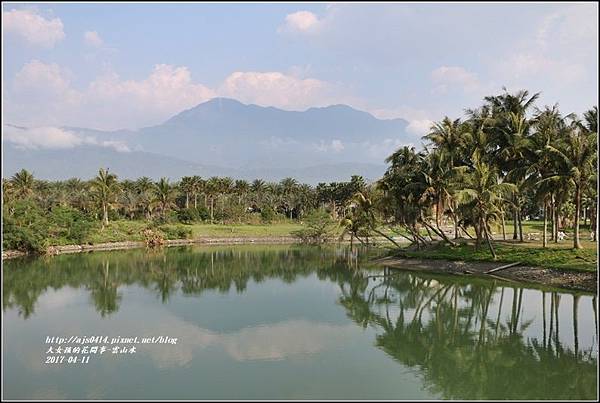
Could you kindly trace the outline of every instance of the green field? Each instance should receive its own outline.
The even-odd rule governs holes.
[[[554,244],[549,244],[547,248],[542,248],[539,242],[496,241],[495,246],[498,257],[495,261],[508,263],[515,262],[521,262],[525,265],[566,270],[597,271],[597,244],[588,241],[582,242],[584,249],[576,250],[572,248],[572,244],[565,242]],[[404,249],[399,253],[403,256],[436,259],[470,261],[494,261],[486,243],[481,244],[480,250],[476,250],[472,241],[464,241],[455,247],[439,244],[419,251],[415,250]]]
[[[270,237],[291,236],[291,232],[300,229],[302,226],[296,223],[276,223],[272,224],[192,224],[188,225],[184,224],[165,224],[160,228],[191,230],[191,238],[195,239],[208,237],[219,238],[248,237]],[[90,237],[89,242],[93,244],[111,242],[134,241],[142,241],[143,237],[141,233],[148,225],[145,221],[116,220],[109,223],[109,225],[103,229],[94,230]]]

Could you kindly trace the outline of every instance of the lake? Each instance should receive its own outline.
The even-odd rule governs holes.
[[[347,247],[255,246],[190,247],[91,253],[5,261],[3,275],[3,331],[4,399],[596,399],[598,354],[597,303],[596,296],[529,287],[507,282],[464,276],[423,274],[380,267],[369,263],[377,253],[363,250],[351,252]],[[73,347],[71,353],[57,352],[57,337],[66,339],[60,348]],[[74,346],[89,347],[88,354],[74,354]],[[92,346],[108,348],[102,353],[91,353]]]

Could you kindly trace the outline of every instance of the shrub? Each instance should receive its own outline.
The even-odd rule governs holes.
[[[186,224],[190,224],[194,222],[199,221],[200,218],[198,210],[193,208],[181,208],[177,213],[177,215],[179,222]]]
[[[270,207],[264,207],[266,208],[261,209],[261,219],[263,223],[270,223],[275,219],[277,215],[275,211]]]
[[[176,226],[164,225],[157,228],[163,234],[165,239],[188,239],[192,237],[192,232],[191,228],[185,227],[178,225]]]
[[[328,213],[324,210],[315,210],[306,216],[304,222],[304,226],[302,229],[292,232],[292,235],[300,239],[303,243],[318,244],[325,242],[334,237],[335,223]]]
[[[81,244],[87,241],[94,224],[84,213],[76,209],[69,207],[54,207],[49,214],[49,219],[51,226],[52,237],[63,239],[62,240],[67,243],[72,243]]]
[[[48,245],[49,232],[48,231],[48,221],[40,207],[30,200],[21,200],[14,203],[9,207],[5,205],[3,213],[3,249],[15,249],[28,252],[44,252]]]

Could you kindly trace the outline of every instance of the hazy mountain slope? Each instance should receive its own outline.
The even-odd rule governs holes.
[[[320,182],[325,182],[349,180],[350,176],[356,174],[361,175],[367,179],[375,179],[381,176],[385,169],[383,165],[353,163],[316,166],[303,168],[259,169],[247,169],[243,170],[193,163],[157,154],[141,152],[118,152],[111,148],[95,146],[88,146],[67,150],[26,150],[18,149],[11,145],[3,143],[3,177],[7,178],[24,168],[32,172],[36,178],[53,180],[77,177],[85,179],[95,176],[100,167],[107,167],[121,178],[135,179],[144,175],[156,179],[164,176],[174,180],[187,175],[199,175],[205,178],[212,176],[230,176],[234,178],[251,180],[259,178],[269,181],[278,181],[286,177],[293,177],[302,182],[315,185]]]
[[[275,181],[289,176],[308,183],[346,180],[355,173],[370,179],[377,179],[385,170],[383,160],[401,144],[420,144],[419,138],[406,132],[407,122],[401,119],[383,120],[345,105],[311,108],[305,111],[286,111],[277,108],[243,104],[231,99],[217,98],[175,115],[162,124],[133,131],[129,130],[104,131],[77,127],[62,127],[86,140],[78,146],[68,149],[21,149],[3,138],[4,152],[4,178],[23,168],[32,169],[37,177],[51,179],[78,177],[92,177],[100,167],[109,167],[123,178],[135,178],[141,176],[178,178],[185,175],[199,175],[205,177],[216,175],[247,179],[262,178]],[[25,134],[28,129],[18,127]]]

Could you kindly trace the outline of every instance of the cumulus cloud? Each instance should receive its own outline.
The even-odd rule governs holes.
[[[430,129],[434,122],[425,118],[424,120],[414,120],[410,121],[407,127],[407,131],[411,134],[422,136],[428,133]]]
[[[332,85],[324,81],[312,78],[303,79],[278,72],[235,72],[226,78],[219,91],[220,95],[235,98],[243,102],[252,103],[264,106],[275,106],[290,109],[300,109],[323,104],[332,99]]]
[[[475,74],[468,71],[462,67],[456,66],[442,66],[432,71],[431,76],[432,81],[436,84],[434,91],[440,93],[446,93],[450,87],[457,87],[466,92],[472,92],[480,88],[480,84],[479,80]]]
[[[102,39],[99,34],[95,31],[86,31],[84,34],[84,42],[87,46],[96,47],[101,47],[104,43]]]
[[[25,65],[15,76],[9,97],[12,102],[6,103],[6,112],[12,121],[31,126],[79,126],[103,129],[115,129],[137,127],[159,123],[184,109],[192,107],[215,96],[215,92],[203,85],[194,83],[187,68],[162,64],[156,65],[148,77],[140,80],[123,80],[115,72],[107,73],[95,79],[86,88],[79,90],[72,85],[70,72],[53,63],[45,63],[34,59]]]
[[[11,126],[7,126],[3,132],[3,140],[8,142],[21,149],[69,149],[84,145],[96,145],[98,146],[112,148],[119,152],[129,152],[130,150],[124,142],[118,141],[98,141],[95,137],[82,135],[74,132],[57,127],[44,127],[22,128]]]
[[[285,18],[283,25],[279,27],[279,32],[305,33],[314,32],[318,29],[320,22],[318,18],[314,13],[307,11],[299,11],[294,13],[288,14]]]
[[[17,10],[13,9],[10,11],[2,11],[2,22],[4,32],[13,34],[22,38],[30,44],[46,48],[53,48],[59,42],[65,38],[62,21],[58,18],[46,19],[34,10],[28,9]]]

